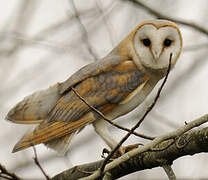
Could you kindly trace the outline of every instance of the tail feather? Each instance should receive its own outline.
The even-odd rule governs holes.
[[[58,91],[58,88],[59,84],[57,84],[53,86],[48,88],[49,89],[39,91],[32,94],[26,97],[13,108],[11,109],[7,115],[6,119],[11,121],[15,123],[24,124],[37,124],[41,123],[45,118],[46,120],[49,111],[53,108],[60,97],[61,96]]]
[[[25,134],[15,145],[12,151],[12,153],[14,153],[27,148],[28,147],[33,146],[33,145],[32,141],[31,143],[29,142],[25,142],[24,139],[32,132],[29,132],[25,133]]]
[[[61,152],[60,148],[63,148],[63,153],[65,152],[70,142],[73,135],[85,126],[95,120],[93,113],[89,113],[85,115],[80,119],[76,121],[67,122],[63,121],[57,121],[53,122],[43,121],[40,125],[36,127],[34,131],[29,133],[25,134],[15,146],[12,152],[16,152],[34,145],[42,143],[46,144],[49,147],[56,150]]]
[[[70,134],[62,137],[58,139],[52,140],[48,142],[44,143],[47,147],[56,151],[61,155],[67,154],[65,153],[68,151],[70,143],[72,139],[76,133],[77,132],[74,132]]]
[[[72,132],[74,133],[69,134],[57,139],[54,139],[44,143],[47,147],[56,151],[61,155],[63,155],[68,151],[70,143],[72,139],[76,133],[77,132]],[[35,144],[27,142],[23,142],[22,140],[28,135],[26,133],[22,138],[15,146],[13,149],[12,153],[14,153],[21,150],[25,149],[31,146],[35,145]]]
[[[65,135],[69,134],[70,132],[67,133],[67,129],[65,129],[65,134],[62,134],[62,136],[59,136],[57,135],[64,131],[63,130],[65,125],[66,124],[62,121],[58,121],[60,122],[55,122],[51,124],[50,124],[46,122],[41,123],[40,125],[36,127],[34,131],[26,133],[17,143],[14,147],[12,152],[16,152],[41,143],[45,143],[55,139],[60,138]]]

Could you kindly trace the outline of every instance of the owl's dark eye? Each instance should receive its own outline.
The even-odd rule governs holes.
[[[168,39],[165,39],[163,44],[164,44],[165,47],[169,47],[172,43],[172,40]]]
[[[143,45],[147,47],[148,47],[152,44],[151,43],[150,39],[146,38],[142,40]]]

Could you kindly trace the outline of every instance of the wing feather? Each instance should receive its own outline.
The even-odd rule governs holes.
[[[91,105],[99,110],[105,115],[106,115],[119,105],[119,103],[123,102],[128,96],[130,94],[147,80],[147,77],[144,73],[140,72],[132,60],[127,60],[122,62],[115,66],[105,67],[109,70],[101,72],[94,76],[89,77],[73,86],[79,94]],[[49,112],[47,120],[43,121],[32,133],[28,134],[21,139],[15,147],[13,151],[17,151],[36,144],[45,143],[62,137],[75,132],[82,128],[86,125],[93,122],[99,117],[93,112],[91,108],[84,103],[72,90],[68,89],[67,93],[65,92],[63,96],[58,100],[54,108]]]
[[[70,89],[70,87],[74,86],[78,83],[90,77],[95,76],[101,73],[109,70],[109,68],[111,68],[118,65],[123,61],[128,60],[124,57],[112,55],[111,54],[102,59],[93,63],[89,64],[85,66],[75,73],[65,81],[60,84],[60,88],[59,89],[61,94],[65,92]]]

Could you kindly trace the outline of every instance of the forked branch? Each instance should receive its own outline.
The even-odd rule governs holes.
[[[113,167],[111,163],[115,163],[114,161],[107,165],[106,168],[111,164],[111,167],[107,169],[110,175],[112,179],[116,179],[135,172],[147,169],[158,167],[162,167],[167,164],[172,164],[175,160],[184,156],[197,154],[200,153],[208,152],[208,127],[202,128],[204,129],[199,128],[188,132],[184,134],[179,135],[182,129],[186,129],[188,125],[184,125],[184,126],[169,134],[177,134],[174,139],[163,140],[152,149],[150,149],[144,152],[140,152],[126,159],[126,154],[119,158],[124,160],[114,166]],[[62,172],[51,179],[54,180],[72,180],[82,178],[88,176],[94,172],[96,172],[101,166],[104,160],[94,162],[77,166]],[[204,116],[199,118],[189,123],[193,129],[194,125],[198,125],[202,123],[207,122],[208,118],[208,114]],[[162,135],[168,137],[169,133]],[[171,176],[171,173],[168,174]]]

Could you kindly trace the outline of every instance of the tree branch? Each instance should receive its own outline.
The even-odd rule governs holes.
[[[151,142],[150,142],[139,148],[137,148],[131,151],[126,153],[122,156],[107,164],[107,165],[104,170],[104,173],[111,170],[115,168],[124,162],[129,160],[131,158],[141,153],[145,152],[149,150],[155,150],[155,147],[160,143],[166,140],[172,139],[182,135],[183,134],[192,129],[195,127],[197,127],[204,123],[208,122],[208,114],[207,114],[195,120],[178,129],[177,130],[157,137]],[[95,171],[93,175],[90,176],[91,179],[95,179],[100,176],[100,172],[99,171]],[[81,179],[84,180],[86,180],[86,178]],[[170,157],[170,154],[169,155]]]
[[[119,178],[134,172],[157,167],[163,166],[168,164],[172,164],[173,161],[181,157],[188,155],[192,155],[204,152],[208,152],[208,127],[202,129],[198,128],[197,130],[191,131],[185,134],[183,134],[174,139],[164,140],[152,149],[142,153],[137,154],[130,158],[126,161],[122,162],[119,166],[116,166],[109,171],[112,179]],[[72,180],[77,179],[88,176],[92,173],[100,168],[104,160],[100,160],[95,162],[76,166],[57,175],[52,178],[52,180],[60,180],[58,179],[67,180]],[[201,120],[204,116],[200,118]]]
[[[186,20],[181,20],[177,18],[170,17],[166,15],[162,14],[158,11],[157,11],[149,6],[137,0],[122,0],[125,1],[130,2],[142,8],[148,12],[149,13],[157,17],[157,18],[169,20],[177,23],[180,24],[191,27],[192,28],[200,32],[206,34],[204,35],[208,35],[208,30],[203,27],[192,22],[184,21]]]
[[[79,27],[80,31],[81,29],[82,35],[82,39],[84,43],[85,41],[86,46],[88,51],[94,59],[94,60],[98,60],[99,59],[95,51],[90,43],[89,38],[87,31],[85,27],[81,21],[81,19],[78,11],[75,5],[74,0],[69,0],[69,2],[71,5],[74,11],[74,14],[77,20]]]
[[[172,168],[171,165],[164,165],[162,166],[167,175],[169,179],[170,180],[176,180],[176,177]]]
[[[106,172],[102,180],[112,180],[112,176],[111,173],[107,172]]]
[[[46,173],[40,164],[39,161],[35,147],[36,146],[32,146],[33,148],[34,153],[35,157],[33,158],[35,163],[39,168],[44,176],[45,176],[46,180],[50,180],[50,178]]]
[[[4,166],[0,164],[0,180],[1,178],[1,177],[7,179],[17,180],[21,180],[21,178],[20,178],[16,175],[15,174],[8,171]]]

